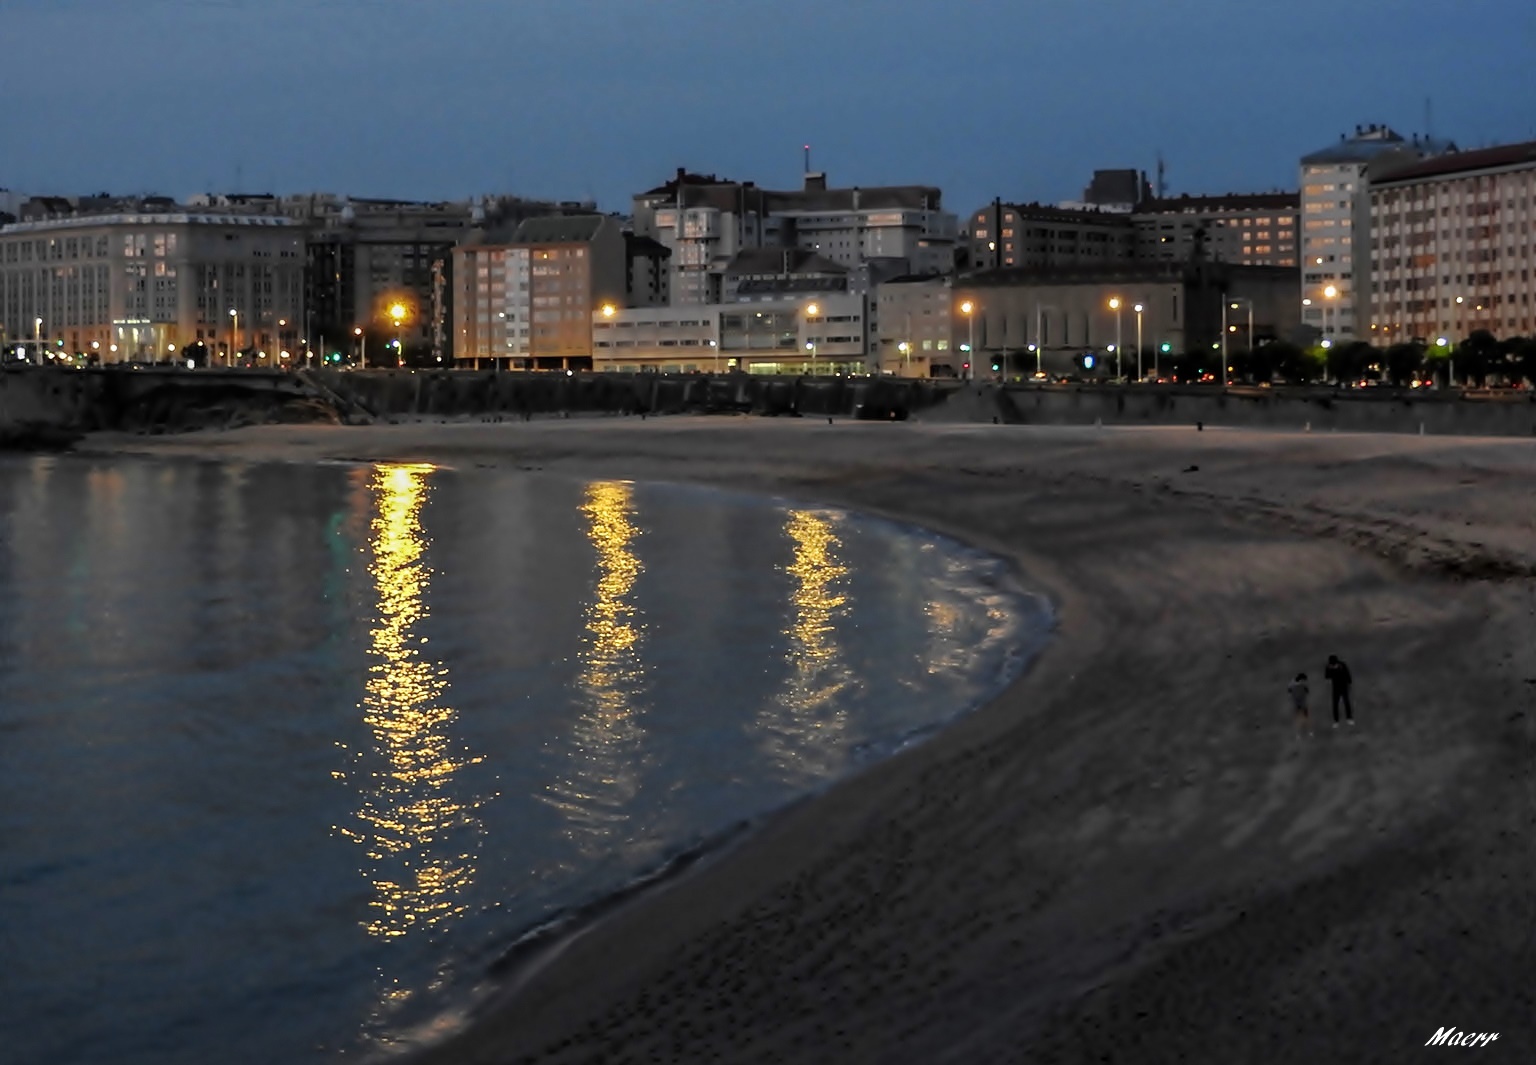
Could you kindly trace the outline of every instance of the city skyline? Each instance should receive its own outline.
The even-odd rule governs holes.
[[[665,181],[679,166],[781,189],[800,185],[804,144],[834,185],[936,184],[959,215],[991,199],[1051,202],[1077,198],[1096,168],[1134,167],[1154,176],[1161,155],[1171,195],[1296,188],[1297,158],[1366,122],[1454,139],[1464,148],[1533,137],[1525,101],[1489,88],[1520,82],[1521,45],[1536,32],[1536,13],[1512,0],[1475,0],[1450,17],[1420,0],[1349,12],[1314,1],[1230,10],[1199,0],[1157,7],[1106,1],[1086,11],[1035,4],[974,3],[961,20],[917,2],[847,3],[831,11],[797,0],[745,15],[702,0],[677,0],[662,9],[603,0],[508,6],[468,0],[446,9],[407,0],[337,0],[317,10],[296,0],[147,0],[128,9],[100,0],[15,0],[0,17],[9,37],[57,48],[60,62],[10,84],[0,134],[12,148],[0,186],[37,194],[335,191],[369,198],[454,199],[495,192],[594,201],[605,211],[628,211],[630,196]],[[1445,77],[1432,76],[1428,50],[1447,59]],[[131,72],[130,91],[111,88],[111,72]],[[1453,76],[1475,55],[1477,78]]]

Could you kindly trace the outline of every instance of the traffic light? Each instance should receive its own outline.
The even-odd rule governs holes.
[[[1171,352],[1171,343],[1167,342],[1163,342],[1161,345],[1161,353],[1167,353]]]
[[[963,363],[962,369],[968,372],[970,368],[970,363],[968,361]]]
[[[993,362],[991,367],[992,371],[996,372],[1000,371],[1001,367],[999,363]]]

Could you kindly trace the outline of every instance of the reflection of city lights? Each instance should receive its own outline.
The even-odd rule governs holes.
[[[370,567],[378,602],[377,627],[372,630],[371,665],[361,709],[385,764],[381,770],[360,773],[364,786],[360,831],[340,830],[364,846],[368,864],[363,873],[376,888],[367,930],[380,937],[401,937],[415,928],[431,929],[464,911],[463,895],[474,876],[474,855],[456,851],[449,841],[455,829],[479,826],[472,807],[452,792],[455,773],[480,759],[451,755],[447,728],[457,714],[447,702],[446,668],[425,656],[416,626],[429,615],[425,597],[431,573],[422,559],[428,542],[419,523],[432,466],[389,465],[377,467],[369,487],[377,506],[370,530],[373,559]]]
[[[768,752],[778,766],[791,779],[822,778],[832,771],[842,756],[838,742],[846,725],[844,712],[836,698],[850,680],[842,665],[833,622],[847,603],[837,584],[848,573],[835,554],[840,547],[832,515],[797,509],[788,513],[785,530],[794,545],[794,559],[786,571],[798,581],[792,595],[793,613],[786,627],[790,673],[780,698],[763,721]]]
[[[580,511],[588,521],[588,538],[596,553],[597,579],[587,611],[578,687],[585,697],[573,726],[573,742],[565,778],[551,785],[549,801],[566,815],[572,841],[589,854],[602,852],[612,829],[622,823],[638,786],[639,762],[644,733],[637,723],[635,702],[644,685],[644,671],[638,655],[645,636],[630,595],[643,566],[631,548],[641,532],[634,522],[633,487],[625,482],[599,482],[588,485]]]

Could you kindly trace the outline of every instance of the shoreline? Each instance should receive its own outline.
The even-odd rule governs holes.
[[[1500,888],[1521,857],[1507,848],[1462,877],[1439,876],[1432,856],[1482,848],[1532,812],[1520,763],[1530,674],[1527,569],[1536,540],[1520,502],[1534,484],[1528,441],[1175,430],[1004,429],[654,419],[642,425],[604,422],[260,429],[189,437],[87,439],[80,452],[468,461],[639,479],[739,482],[910,523],[1011,560],[1057,607],[1058,634],[1020,679],[976,711],[775,818],[721,861],[631,905],[561,953],[533,982],[444,1043],[407,1060],[577,1062],[625,1052],[639,1059],[832,1061],[1093,1060],[1100,1051],[1142,1047],[1141,1059],[1238,1060],[1306,1048],[1332,1059],[1396,1060],[1432,1007],[1477,1001],[1480,1013],[1438,1021],[1517,1032],[1525,961],[1486,928],[1463,936],[1445,920],[1452,909],[1520,927]],[[1360,734],[1298,752],[1280,710],[1281,672],[1340,649],[1370,692]],[[1464,524],[1452,501],[1469,477],[1487,489]],[[1349,883],[1353,894],[1319,909],[1315,888]],[[1436,947],[1433,982],[1414,970],[1427,942]],[[1196,1005],[1215,1026],[1192,1023]]]

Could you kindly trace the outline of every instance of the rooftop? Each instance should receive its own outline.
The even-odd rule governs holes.
[[[1300,205],[1299,191],[1281,192],[1208,195],[1189,195],[1149,200],[1137,206],[1134,213],[1141,214],[1175,213],[1230,210],[1266,210],[1297,209]]]
[[[1453,152],[1414,162],[1407,162],[1402,166],[1389,169],[1379,176],[1373,176],[1372,186],[1401,182],[1409,182],[1473,171],[1524,165],[1536,165],[1536,141],[1518,143],[1462,152]]]
[[[290,226],[294,224],[289,218],[277,216],[219,214],[181,212],[177,213],[157,213],[78,215],[33,221],[19,222],[0,227],[0,233],[8,234],[123,225],[161,226],[176,225],[211,225],[259,227]]]
[[[608,216],[597,214],[531,217],[521,222],[512,236],[512,244],[557,244],[590,242],[607,220]]]

